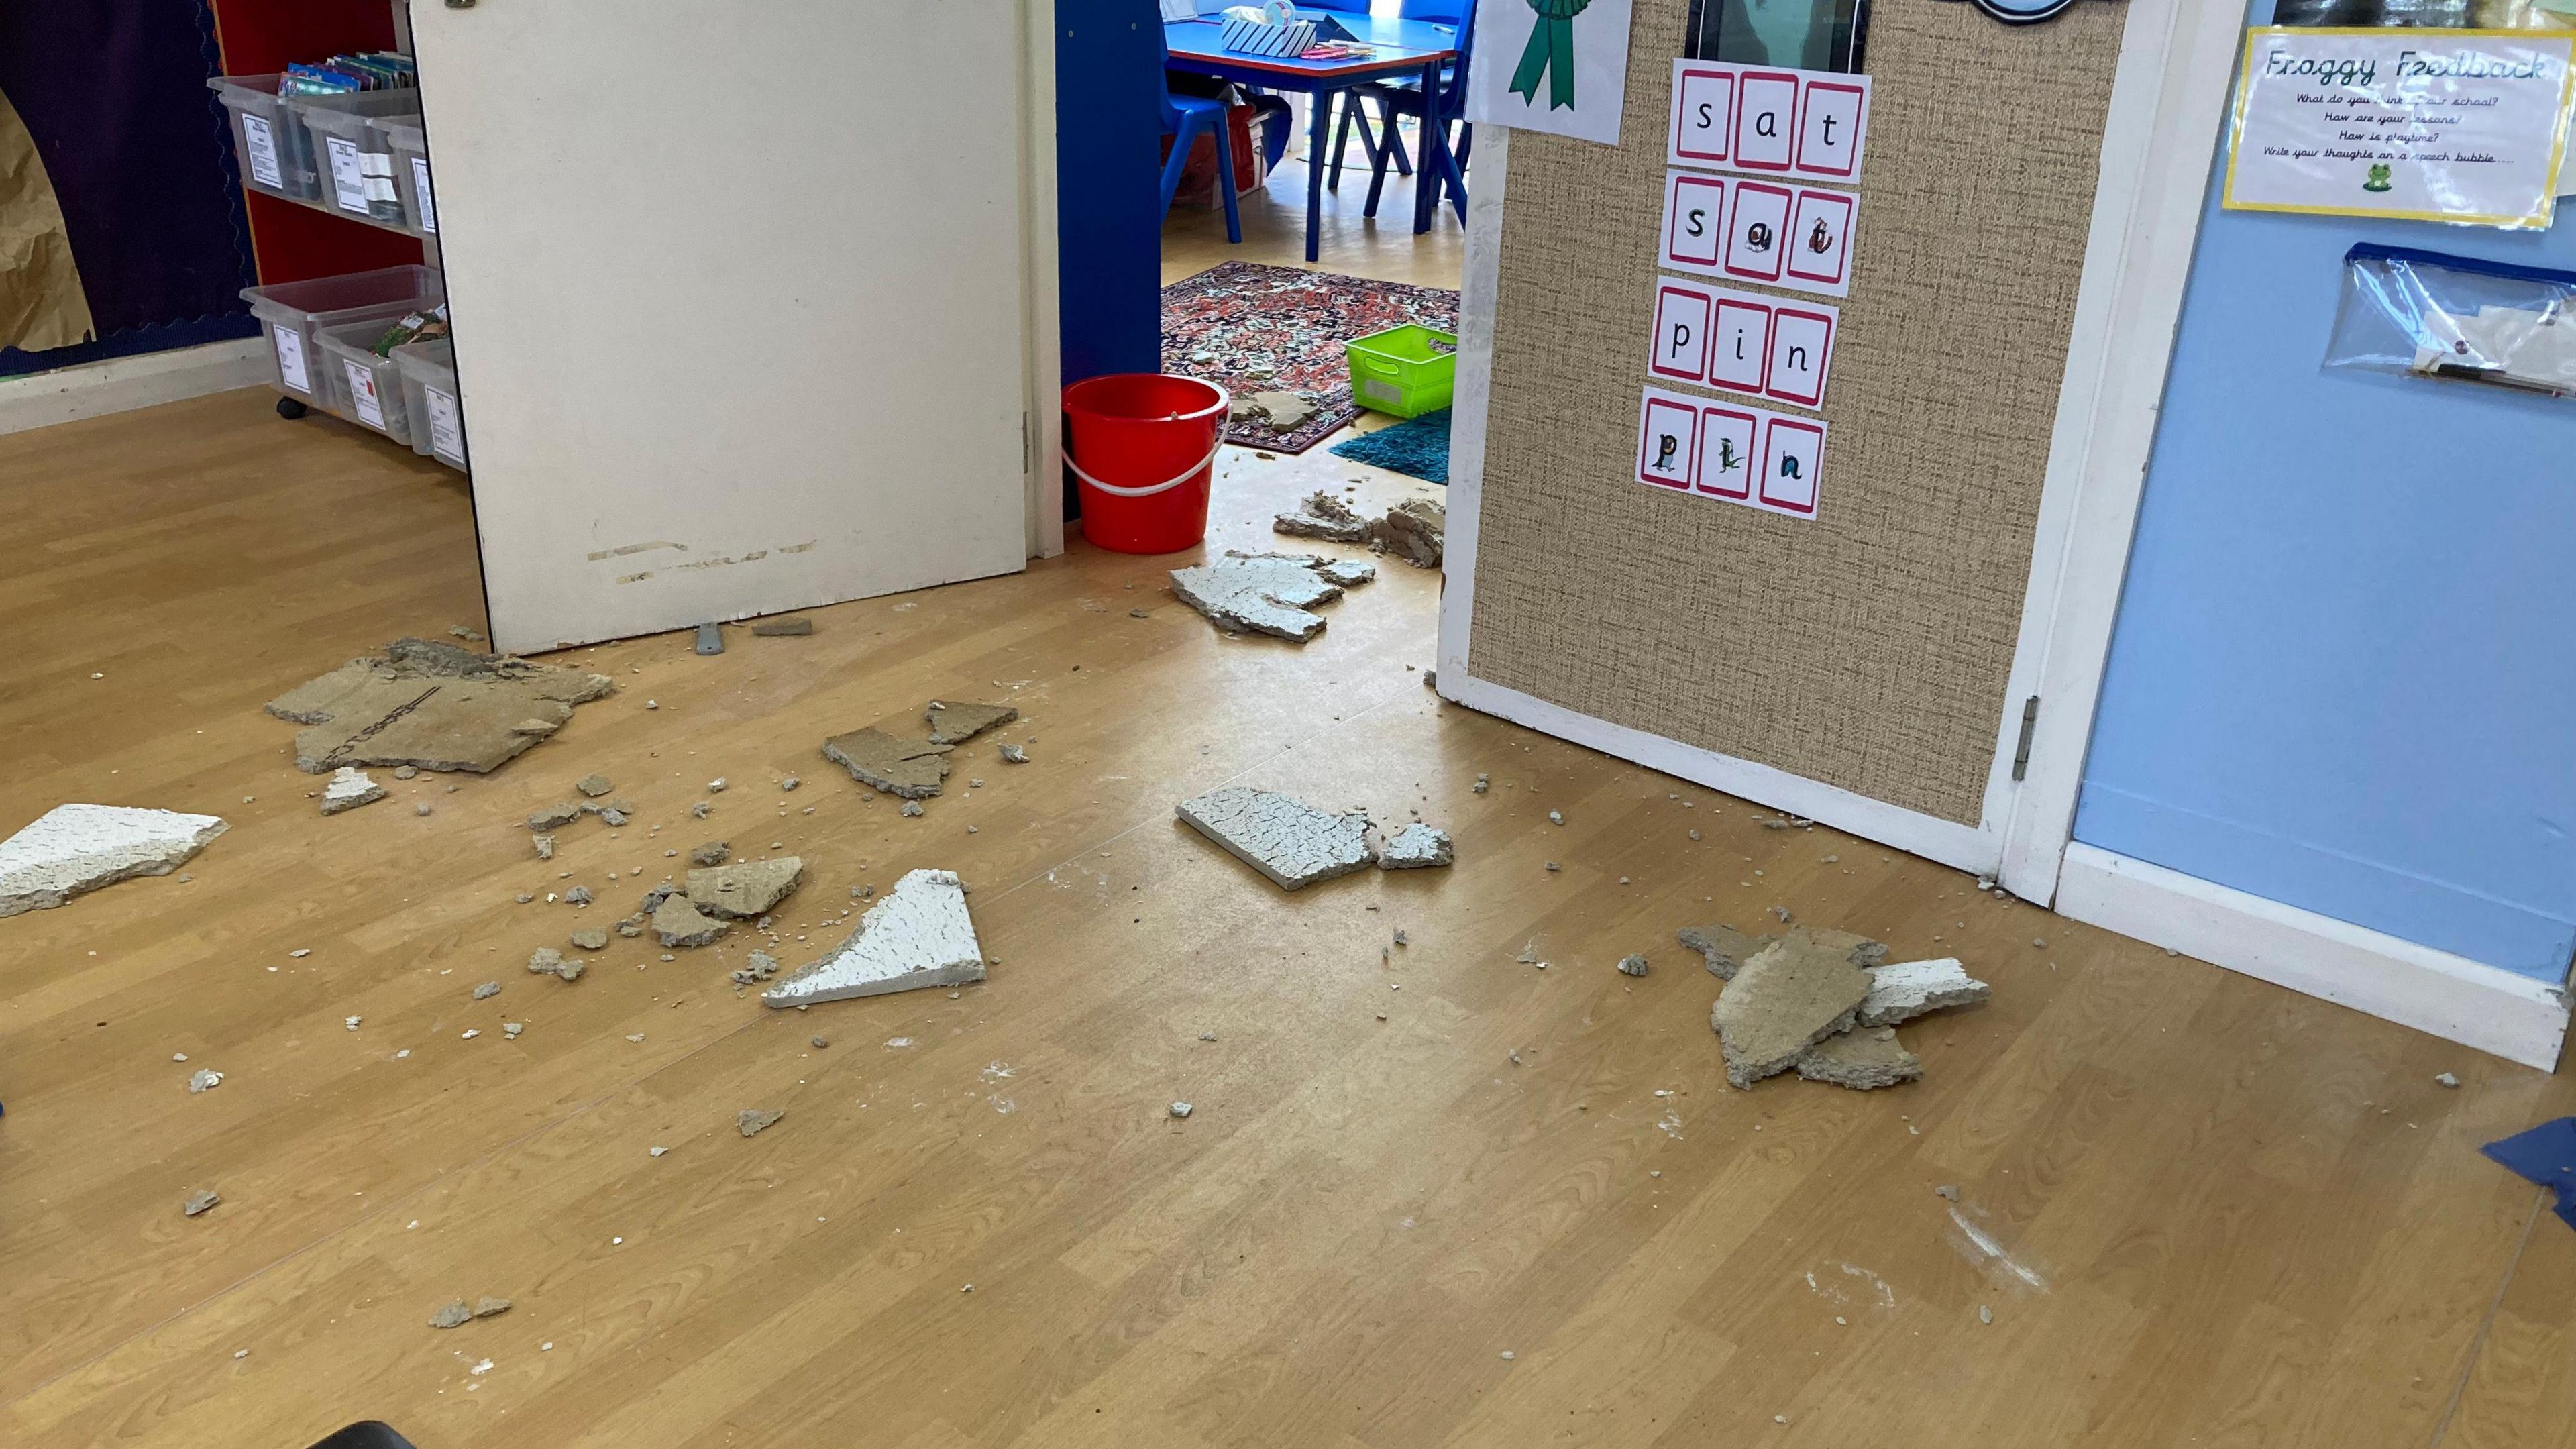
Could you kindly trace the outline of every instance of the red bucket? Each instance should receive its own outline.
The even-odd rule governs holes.
[[[1115,374],[1091,378],[1068,386],[1063,392],[1066,461],[1078,480],[1082,532],[1103,549],[1134,554],[1167,554],[1192,548],[1204,540],[1214,464],[1231,402],[1224,389],[1202,381],[1164,374]]]

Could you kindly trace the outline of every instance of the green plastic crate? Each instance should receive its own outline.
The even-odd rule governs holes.
[[[1365,408],[1405,419],[1450,406],[1454,397],[1457,336],[1410,323],[1345,343],[1354,399]]]

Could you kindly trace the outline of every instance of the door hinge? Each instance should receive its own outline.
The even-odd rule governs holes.
[[[2021,781],[2025,778],[2032,745],[2040,699],[2036,694],[2026,700],[2022,715],[2019,737],[2013,759],[2011,777],[2015,781]]]

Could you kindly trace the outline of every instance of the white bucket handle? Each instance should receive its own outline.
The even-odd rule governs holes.
[[[1090,474],[1067,451],[1063,461],[1082,481],[1111,495],[1123,497],[1143,497],[1161,493],[1178,486],[1212,465],[1223,448],[1227,423],[1230,418],[1231,398],[1229,391],[1221,386],[1208,384],[1219,396],[1214,410],[1218,418],[1215,442],[1207,456],[1178,475],[1161,483],[1144,487],[1124,487],[1106,482]]]

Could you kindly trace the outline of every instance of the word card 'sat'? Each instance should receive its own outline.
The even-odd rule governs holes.
[[[1855,193],[1743,178],[1716,177],[1675,170],[1668,172],[1666,206],[1660,252],[1662,265],[1675,270],[1834,296],[1849,294],[1852,239],[1859,200]]]
[[[1670,165],[1760,174],[1795,180],[1851,185],[1859,181],[1870,105],[1870,79],[1866,76],[1683,59],[1676,61],[1667,159]]]
[[[1674,492],[1735,503],[1793,517],[1812,518],[1816,514],[1821,486],[1821,466],[1827,426],[1823,421],[1794,417],[1747,405],[1684,395],[1650,386],[1644,389],[1636,476],[1640,482]]]
[[[1822,403],[1840,311],[1834,306],[1716,288],[1672,278],[1660,278],[1649,369],[1656,377],[1813,408]]]

